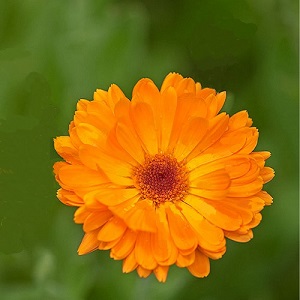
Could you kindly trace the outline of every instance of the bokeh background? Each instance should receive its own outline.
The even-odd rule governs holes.
[[[0,0],[0,250],[0,298],[4,300],[57,299],[61,300],[108,299],[191,299],[214,300],[220,299],[265,300],[298,299],[298,251],[299,241],[298,218],[299,209],[298,196],[298,17],[298,0],[238,0],[186,1],[128,0],[123,1],[103,0]],[[52,166],[59,158],[53,149],[53,137],[66,134],[79,98],[91,99],[95,88],[107,89],[112,82],[118,84],[130,98],[133,85],[142,77],[151,77],[159,87],[166,74],[175,71],[199,81],[205,86],[227,91],[228,99],[224,109],[231,114],[244,109],[248,110],[260,132],[259,150],[271,150],[272,156],[267,163],[276,169],[276,178],[265,187],[274,196],[274,205],[263,210],[263,222],[254,231],[254,239],[245,245],[228,241],[226,255],[220,260],[211,262],[211,274],[205,279],[194,278],[187,270],[171,267],[166,284],[158,283],[154,277],[139,279],[136,273],[121,274],[121,262],[110,259],[108,251],[98,251],[85,256],[77,256],[77,248],[82,237],[81,226],[72,223],[74,208],[63,206],[54,196],[58,187],[53,177]]]

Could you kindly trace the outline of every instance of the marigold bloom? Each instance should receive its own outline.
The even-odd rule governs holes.
[[[225,92],[218,93],[178,74],[171,73],[165,78],[160,91],[150,79],[142,79],[134,86],[131,102],[117,86],[113,85],[106,91],[100,89],[95,92],[93,101],[79,100],[74,118],[69,127],[69,135],[55,138],[55,149],[65,162],[55,162],[54,169],[60,188],[57,195],[60,201],[67,205],[79,207],[75,212],[74,221],[83,224],[84,236],[78,250],[80,255],[99,249],[104,250],[109,249],[112,259],[123,260],[123,272],[127,273],[136,270],[140,277],[148,277],[152,272],[161,283],[166,280],[169,266],[175,264],[179,267],[186,267],[195,277],[206,277],[210,271],[209,259],[219,259],[226,251],[226,238],[240,242],[247,242],[253,237],[252,231],[261,221],[261,210],[272,203],[272,197],[262,189],[264,184],[274,177],[273,169],[265,166],[265,160],[270,156],[270,152],[253,152],[258,140],[258,132],[245,110],[230,117],[224,112],[219,114],[225,100]]]

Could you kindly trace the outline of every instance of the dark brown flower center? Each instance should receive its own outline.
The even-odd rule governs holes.
[[[144,199],[151,199],[156,205],[168,201],[175,201],[182,200],[186,194],[188,189],[188,170],[183,162],[178,162],[172,155],[166,154],[157,154],[151,157],[150,156],[146,157],[144,164],[134,169],[133,179],[134,178],[136,187],[140,190],[141,196]]]

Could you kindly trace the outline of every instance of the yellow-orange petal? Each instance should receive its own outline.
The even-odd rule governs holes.
[[[193,228],[195,232],[198,239],[198,244],[204,249],[216,252],[222,252],[225,245],[225,241],[224,237],[223,230],[215,225],[207,221],[197,210],[187,203],[183,202],[180,206],[181,211],[184,216],[189,223]]]
[[[80,139],[81,143],[97,147],[101,147],[104,142],[105,144],[106,135],[96,127],[90,124],[86,123],[81,123],[76,126],[76,130],[78,138]]]
[[[264,201],[266,205],[271,205],[273,202],[273,198],[265,191],[260,191],[257,195],[258,197]]]
[[[274,176],[275,176],[274,171],[272,168],[268,167],[265,167],[261,170],[260,175],[263,179],[264,183],[266,183],[272,180]]]
[[[216,90],[211,88],[203,88],[199,90],[197,90],[197,95],[198,97],[203,99],[205,100],[211,95],[216,95]]]
[[[103,177],[101,173],[90,169],[84,166],[80,165],[66,165],[59,169],[59,171],[58,176],[60,180],[64,185],[69,187],[70,189],[75,188],[89,186],[95,186],[103,184],[106,180]]]
[[[251,124],[249,116],[247,111],[245,110],[238,112],[232,116],[230,117],[228,126],[230,131],[233,131],[246,126],[248,127],[252,125]]]
[[[87,232],[94,230],[99,228],[109,221],[111,219],[112,215],[111,211],[107,210],[100,211],[96,210],[98,211],[93,211],[85,218],[83,228],[84,231]]]
[[[197,239],[195,233],[189,224],[184,218],[180,212],[174,205],[170,205],[166,210],[168,220],[170,229],[171,236],[173,240],[175,245],[181,250],[187,250],[191,253],[197,246]]]
[[[180,97],[177,97],[177,103],[175,115],[171,134],[170,138],[169,147],[170,150],[174,149],[176,145],[180,135],[183,125],[186,124],[189,119],[196,118],[205,118],[207,109],[205,103],[200,99],[198,99],[185,94]]]
[[[158,106],[159,101],[160,103],[160,93],[158,89],[151,79],[147,78],[142,78],[144,79],[139,80],[135,86],[134,86],[132,94],[132,103],[134,104],[138,102],[141,102],[149,104],[152,107],[156,109]]]
[[[158,140],[157,131],[155,127],[153,111],[149,104],[141,102],[137,102],[137,103],[131,106],[131,115],[133,122],[134,127],[144,149],[147,154],[155,155],[158,151]]]
[[[126,224],[120,218],[116,217],[111,217],[99,231],[97,238],[101,241],[108,242],[113,241],[119,238],[123,235],[127,228]]]
[[[216,203],[212,200],[205,199],[197,196],[189,195],[185,198],[185,202],[192,207],[199,213],[212,223],[221,228],[228,230],[235,230],[239,228],[242,224],[242,220],[240,216],[236,212],[229,209],[220,205],[216,205]]]
[[[137,202],[136,202],[133,207],[128,207],[128,209],[123,213],[125,214],[120,214],[120,216],[126,223],[128,227],[134,230],[150,232],[156,232],[157,229],[155,219],[155,208],[151,200],[142,200]],[[115,211],[114,208],[109,208],[113,211]]]
[[[96,200],[103,204],[103,205],[110,206],[108,207],[113,206],[121,204],[121,203],[138,195],[139,191],[135,188],[112,187],[109,186],[107,187],[99,188],[95,194],[94,196]]]
[[[226,237],[234,241],[243,243],[247,242],[253,238],[253,234],[252,230],[250,230],[243,234],[235,232],[225,232]]]
[[[116,84],[112,84],[109,88],[108,91],[108,95],[107,102],[109,106],[110,106],[112,111],[114,111],[114,108],[116,104],[117,103],[121,100],[123,99],[127,99],[123,92]]]
[[[115,158],[108,154],[103,152],[99,148],[85,145],[80,151],[80,157],[83,163],[90,168],[100,170],[102,170],[107,177],[113,182],[120,185],[130,186],[134,183],[131,178],[131,170],[132,166],[128,162]],[[107,179],[102,182],[104,183],[107,182]],[[100,179],[100,172],[98,172]]]
[[[136,269],[138,265],[136,260],[135,257],[135,251],[133,250],[123,261],[123,265],[122,269],[123,273],[128,273]]]
[[[162,94],[161,105],[161,115],[159,116],[160,120],[160,128],[159,143],[159,147],[161,151],[166,152],[168,149],[170,142],[171,134],[177,107],[177,95],[175,89],[172,87],[170,87],[165,90],[164,90]]]
[[[94,230],[87,233],[86,232],[81,243],[78,249],[78,254],[81,255],[86,254],[95,250],[98,248],[99,242],[97,239],[98,230]]]
[[[145,152],[141,145],[138,137],[136,133],[135,132],[133,125],[128,123],[128,121],[125,125],[123,122],[119,122],[116,126],[116,137],[121,147],[135,160],[139,163],[143,163],[145,155]]]
[[[74,222],[79,224],[84,223],[85,219],[90,215],[91,211],[87,209],[88,208],[84,205],[82,206],[81,206],[75,211],[74,216]]]
[[[146,269],[139,265],[137,268],[137,272],[140,277],[143,278],[147,278],[152,272],[152,270]]]
[[[135,247],[135,256],[137,263],[141,266],[146,269],[151,270],[155,269],[157,267],[157,263],[152,252],[151,243],[151,233],[147,232],[138,232]]]
[[[179,251],[177,258],[176,265],[179,267],[185,267],[189,266],[194,263],[195,257],[195,251],[194,251],[187,255],[182,255]]]
[[[203,153],[211,146],[216,142],[219,140],[226,130],[227,129],[229,117],[224,113],[222,113],[209,120],[209,123],[206,134],[189,155],[187,158],[190,160],[195,157]]]
[[[195,81],[191,78],[184,78],[174,84],[174,87],[176,90],[177,95],[180,96],[183,94],[188,94],[195,95],[196,91]]]
[[[57,196],[60,201],[65,204],[71,206],[80,206],[84,204],[84,202],[82,198],[77,195],[73,192],[66,190],[65,190],[61,188],[57,192]]]
[[[162,84],[161,88],[161,92],[162,92],[167,88],[171,86],[174,87],[183,79],[183,76],[177,73],[169,73],[165,78]]]
[[[153,271],[154,274],[159,282],[165,282],[167,278],[169,267],[170,266],[164,266],[158,265]]]
[[[119,236],[117,239],[110,241],[99,241],[99,244],[98,249],[101,250],[108,250],[112,248],[119,242],[122,237],[123,236]]]
[[[60,156],[67,162],[76,164],[80,163],[79,157],[78,154],[78,149],[76,149],[71,140],[69,136],[61,136],[54,139],[54,145],[55,149]]]
[[[178,250],[173,241],[170,234],[168,222],[167,218],[166,213],[163,207],[156,210],[156,221],[157,231],[151,234],[151,245],[153,254],[157,262],[161,265],[171,265],[175,263],[178,255]]]
[[[227,196],[230,197],[247,197],[252,196],[260,192],[263,186],[263,182],[262,178],[258,178],[250,182],[242,184],[234,183],[236,182],[232,181],[232,185],[229,187]]]
[[[229,175],[226,171],[221,169],[222,170],[218,170],[205,174],[201,176],[197,176],[196,178],[192,177],[190,184],[191,187],[194,187],[198,189],[211,190],[225,190],[230,186],[231,182]],[[191,172],[191,177],[194,173],[198,173],[196,172]]]
[[[133,250],[134,249],[136,240],[137,234],[136,232],[128,228],[127,229],[123,236],[116,245],[112,248],[111,253],[111,257],[118,260],[123,259],[129,255]]]
[[[213,93],[212,93],[205,98],[205,100],[204,100],[208,109],[207,108],[207,113],[206,118],[210,119],[214,117],[215,117],[222,107],[225,101],[226,95],[225,91],[221,93],[216,95]]]
[[[202,253],[200,253],[202,252],[198,250],[196,251],[195,252],[195,258],[194,263],[187,267],[190,272],[190,273],[196,277],[200,277],[200,278],[208,276],[208,275],[210,271],[210,265],[208,257]]]
[[[247,137],[246,142],[242,149],[236,153],[244,154],[248,154],[252,152],[257,145],[258,139],[259,134],[257,129],[253,127],[250,127],[249,130]]]
[[[109,88],[107,92],[103,90],[99,89],[98,88],[94,94],[94,100],[96,101],[103,102],[109,107],[112,112],[114,111],[114,108],[117,102],[123,99],[127,99],[126,98],[124,94],[118,86],[114,84],[112,84]]]
[[[208,129],[208,121],[202,118],[194,118],[189,120],[186,124],[184,124],[182,128],[176,145],[174,151],[174,156],[180,161],[188,156],[195,148],[201,141],[205,135]]]

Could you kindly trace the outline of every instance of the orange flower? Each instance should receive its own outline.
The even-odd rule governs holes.
[[[96,90],[93,101],[79,100],[74,118],[69,127],[69,135],[55,138],[55,149],[65,161],[55,163],[54,168],[56,179],[62,188],[58,190],[58,197],[64,204],[78,207],[74,219],[76,223],[82,223],[85,234],[78,250],[80,255],[96,250],[109,250],[112,259],[123,260],[123,272],[127,273],[136,269],[140,277],[148,277],[152,272],[161,283],[166,280],[169,266],[175,264],[179,267],[186,267],[195,277],[206,277],[210,271],[209,259],[219,259],[226,251],[226,238],[241,242],[247,242],[253,237],[252,231],[261,221],[261,210],[272,203],[272,197],[261,188],[274,177],[273,169],[265,166],[265,160],[270,156],[270,152],[253,152],[258,140],[258,132],[245,110],[230,117],[224,112],[219,114],[225,100],[226,92],[218,93],[212,89],[204,88],[190,78],[183,78],[180,74],[171,73],[165,78],[160,91],[150,79],[141,79],[134,87],[131,101],[127,99],[118,86],[112,85],[108,91]]]

